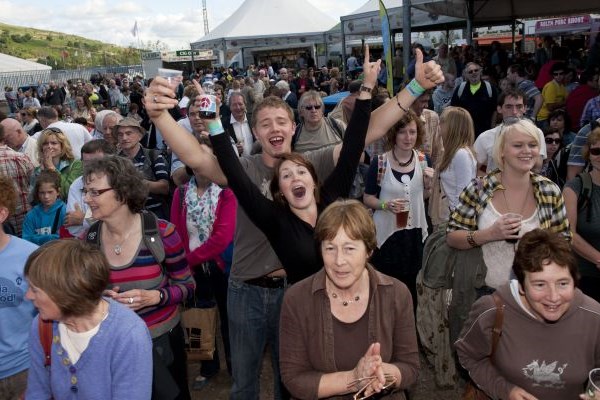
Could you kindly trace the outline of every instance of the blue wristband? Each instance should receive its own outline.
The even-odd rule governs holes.
[[[207,127],[210,136],[215,136],[221,134],[225,132],[221,122],[220,119],[215,119],[217,120],[212,120],[206,123]]]
[[[417,79],[412,79],[406,87],[406,88],[412,97],[418,97],[422,95],[425,91],[425,89],[415,80]]]

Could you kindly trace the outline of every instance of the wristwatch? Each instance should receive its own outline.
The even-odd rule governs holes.
[[[363,85],[361,85],[359,90],[362,92],[372,93],[370,92],[372,92],[373,88]]]

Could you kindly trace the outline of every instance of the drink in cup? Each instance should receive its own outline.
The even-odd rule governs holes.
[[[158,68],[158,76],[165,78],[168,82],[170,88],[175,91],[180,83],[183,81],[183,76],[182,71],[162,68]]]
[[[587,386],[586,393],[587,397],[591,399],[596,398],[600,399],[600,368],[594,368],[589,373],[589,378]]]
[[[207,81],[202,84],[203,91],[204,93],[200,96],[200,100],[199,109],[200,117],[204,119],[212,119],[216,118],[217,105],[216,101],[216,97],[214,93],[214,85],[212,81]]]
[[[504,215],[508,218],[513,219],[519,219],[519,224],[522,220],[522,215],[515,213],[507,213]],[[519,240],[516,238],[512,238],[508,239],[504,239],[509,243],[515,243]],[[520,230],[520,228],[518,233],[517,231],[517,235],[519,234]]]
[[[409,209],[409,200],[407,199],[396,199],[395,202],[400,205],[400,209],[401,211],[395,214],[396,216],[396,226],[399,228],[404,228],[406,227],[408,223]]]

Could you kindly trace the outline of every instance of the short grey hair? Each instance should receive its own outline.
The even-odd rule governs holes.
[[[277,88],[283,90],[287,93],[290,89],[289,84],[286,82],[282,80],[279,80],[275,85]]]

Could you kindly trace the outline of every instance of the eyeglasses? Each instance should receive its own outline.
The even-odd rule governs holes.
[[[559,76],[564,75],[564,72],[555,72],[554,71],[553,76]]]
[[[305,109],[308,110],[317,110],[321,109],[321,105],[312,105],[310,106],[305,106]]]
[[[589,152],[591,156],[592,155],[596,156],[600,155],[600,147],[596,147],[592,148],[589,148]]]
[[[348,388],[364,381],[364,384],[359,391],[354,394],[353,400],[363,400],[368,398],[378,393],[373,392],[369,395],[365,395],[367,388],[378,378],[375,376],[369,376],[371,377],[360,378],[355,380],[348,383]],[[395,384],[397,379],[394,375],[390,374],[384,374],[385,382],[382,390],[386,390]]]
[[[113,190],[113,188],[108,188],[96,190],[97,189],[89,189],[89,190],[84,188],[81,191],[84,198],[87,194],[88,195],[91,197],[97,197],[108,191]]]
[[[554,138],[546,137],[545,139],[545,143],[548,144],[554,144],[558,145],[561,144],[562,140],[559,138]]]
[[[470,74],[475,74],[480,72],[480,69],[475,69],[473,70],[468,70],[467,73]]]

